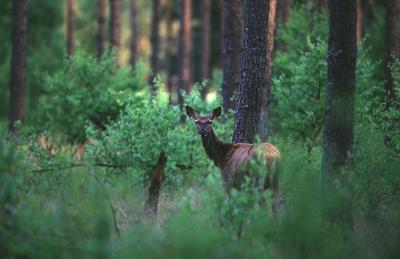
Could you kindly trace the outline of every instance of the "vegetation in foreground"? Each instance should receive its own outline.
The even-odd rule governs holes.
[[[397,125],[400,115],[395,108],[385,111],[381,106],[383,95],[383,81],[377,76],[380,63],[372,60],[367,47],[361,49],[357,69],[358,79],[353,167],[341,172],[350,179],[346,185],[337,183],[334,193],[321,203],[321,138],[320,129],[325,97],[325,63],[326,43],[314,35],[297,36],[307,11],[300,11],[297,21],[288,24],[288,31],[281,36],[286,45],[299,44],[300,53],[278,52],[275,62],[274,98],[272,111],[274,137],[271,141],[278,147],[283,155],[282,179],[285,197],[284,214],[275,218],[265,206],[259,206],[260,195],[264,196],[268,205],[271,200],[271,192],[259,194],[245,178],[241,192],[233,190],[230,199],[226,198],[219,170],[207,159],[192,121],[180,123],[183,111],[170,104],[161,79],[154,81],[159,93],[152,98],[145,90],[149,88],[143,76],[145,67],[138,64],[134,70],[115,69],[107,55],[101,63],[83,52],[77,52],[73,59],[67,60],[58,71],[48,74],[43,81],[44,93],[38,109],[42,124],[21,128],[19,139],[7,142],[4,126],[0,134],[0,254],[2,258],[24,257],[41,258],[101,257],[108,258],[259,258],[263,257],[282,258],[394,258],[400,255],[398,244],[400,240],[400,186],[399,129]],[[151,171],[161,151],[168,157],[157,216],[147,213],[144,208]],[[205,114],[220,104],[220,97],[204,104],[197,89],[185,97],[185,102]],[[226,114],[214,125],[217,136],[227,141],[231,139],[232,114]],[[326,217],[326,212],[336,211],[338,215],[350,208],[353,214],[351,225]],[[392,67],[399,90],[399,64],[395,62]],[[76,148],[85,143],[84,157],[77,158]],[[317,21],[313,24],[326,28],[324,19]],[[86,89],[75,83],[84,80]],[[315,29],[318,35],[323,35],[323,30]],[[391,140],[384,145],[384,138]]]

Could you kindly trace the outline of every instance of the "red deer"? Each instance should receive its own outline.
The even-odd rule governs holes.
[[[209,159],[213,161],[216,166],[220,168],[226,190],[229,196],[229,190],[233,187],[240,190],[242,180],[245,174],[248,174],[249,168],[249,159],[261,159],[266,166],[266,173],[264,179],[264,183],[263,190],[272,188],[272,192],[274,201],[272,206],[273,210],[278,209],[280,196],[279,189],[279,180],[278,172],[280,161],[280,153],[276,147],[269,143],[262,143],[255,145],[248,143],[225,143],[218,139],[213,130],[212,125],[213,120],[221,115],[221,107],[215,108],[210,116],[199,116],[192,107],[186,106],[186,114],[193,119],[197,127],[197,132],[201,135],[202,144],[206,152]]]

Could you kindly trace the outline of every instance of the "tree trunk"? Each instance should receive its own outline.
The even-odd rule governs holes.
[[[115,62],[116,66],[119,66],[119,52],[120,42],[121,20],[120,14],[121,10],[121,4],[120,0],[110,0],[110,46],[113,51],[114,51],[115,57]]]
[[[152,73],[151,82],[151,87],[152,91],[156,90],[154,89],[152,81],[154,76],[158,73],[159,65],[159,61],[158,57],[159,53],[159,23],[160,13],[160,1],[158,0],[152,0],[152,14],[151,35],[151,47],[152,45],[151,64]]]
[[[27,68],[26,57],[27,59],[27,16],[28,0],[12,0],[12,51],[10,71],[10,91],[9,114],[9,136],[17,134],[17,130],[14,124],[18,121],[24,122],[24,103],[25,87]]]
[[[396,99],[396,95],[394,87],[394,81],[392,73],[390,68],[390,64],[394,61],[394,58],[400,58],[400,1],[396,0],[387,0],[386,5],[386,14],[385,51],[385,76],[386,82],[384,87],[385,93],[385,109],[389,109],[393,105],[393,101]]]
[[[363,15],[362,11],[361,0],[357,0],[357,24],[356,35],[357,43],[359,43],[360,42],[362,38],[363,22]]]
[[[221,49],[219,57],[219,61],[218,63],[221,68],[223,68],[224,56],[223,58],[224,40],[224,18],[224,0],[219,0],[219,11],[220,9],[219,15],[220,23],[219,27],[220,27],[219,33],[220,39],[220,49]]]
[[[100,60],[103,54],[104,50],[104,34],[105,14],[105,0],[98,0],[98,23],[97,42],[97,56],[98,60]]]
[[[165,69],[167,72],[167,87],[169,94],[170,92],[170,97],[172,97],[174,89],[176,90],[176,86],[173,86],[173,82],[172,78],[175,72],[173,64],[174,56],[173,50],[174,48],[173,25],[172,12],[172,0],[167,0],[165,6],[165,14],[166,36],[166,56]],[[171,103],[172,102],[172,98],[170,98]]]
[[[240,67],[243,45],[242,46],[243,30],[243,5],[241,0],[224,0],[223,3],[223,45],[223,83],[222,87],[223,103],[224,110],[226,111],[234,108],[235,101],[233,99],[235,93],[239,87],[240,75]]]
[[[266,141],[270,134],[269,129],[270,129],[269,120],[270,116],[269,112],[270,100],[272,81],[272,61],[274,45],[274,40],[276,25],[276,14],[277,0],[270,0],[270,4],[268,22],[267,48],[266,59],[267,57],[266,72],[267,81],[263,92],[261,109],[260,120],[260,125],[259,127],[261,140]]]
[[[210,4],[210,0],[202,0],[202,6],[201,11],[202,9],[201,26],[201,37],[200,66],[200,71],[201,81],[206,80],[204,79],[209,79],[209,73],[210,51],[210,8],[211,8]],[[207,88],[203,86],[201,93],[202,98],[204,101],[207,92]]]
[[[151,173],[151,182],[148,191],[148,196],[147,200],[145,204],[145,210],[144,208],[145,213],[152,215],[157,216],[158,205],[161,186],[162,183],[165,177],[164,172],[165,172],[165,168],[167,161],[167,157],[165,156],[165,152],[160,152],[160,153],[157,164],[154,167]]]
[[[277,1],[276,20],[276,24],[279,25],[285,25],[288,21],[290,16],[291,6],[292,1],[290,0],[279,0]],[[275,38],[275,41],[274,46],[275,44],[274,53],[278,50],[282,51],[286,51],[284,44]],[[277,29],[276,32],[277,34]]]
[[[139,35],[138,34],[137,14],[136,1],[137,0],[130,0],[130,27],[131,31],[130,40],[130,58],[129,62],[132,67],[134,66],[137,60],[137,48]]]
[[[74,14],[75,4],[75,0],[68,0],[67,5],[67,52],[68,56],[72,56],[74,53]]]
[[[351,164],[351,154],[353,142],[354,114],[355,82],[356,52],[356,1],[345,1],[329,0],[329,32],[328,55],[328,79],[323,140],[323,156],[322,167],[323,171],[322,178],[324,185],[324,192],[331,195],[334,190],[334,183],[336,179],[340,177],[341,170],[347,165]],[[351,207],[337,212],[329,212],[330,216],[335,220],[346,223],[351,222]],[[345,183],[344,178],[340,179]],[[343,204],[344,207],[350,204]]]
[[[268,22],[269,17],[270,1],[260,0],[247,0],[247,19],[243,42],[244,48],[240,71],[240,78],[239,89],[236,104],[236,109],[233,142],[253,142],[255,136],[259,131],[259,125],[261,109],[263,98],[263,92],[267,84],[268,78],[266,74],[267,68],[267,47],[270,43],[268,41]]]
[[[327,0],[317,0],[317,3],[320,9],[321,8],[322,10],[322,8],[326,8],[327,6]]]
[[[286,24],[289,19],[290,15],[291,5],[292,1],[290,0],[279,0],[277,4],[277,22],[280,23]]]
[[[185,90],[188,94],[191,90],[190,80],[191,74],[190,64],[191,52],[191,18],[192,14],[191,5],[191,0],[181,0],[180,17],[179,47],[179,57],[178,92],[178,101],[181,107],[183,107],[183,98],[180,92],[181,90]]]

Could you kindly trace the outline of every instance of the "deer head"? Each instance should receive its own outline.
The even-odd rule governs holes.
[[[188,106],[186,106],[186,111],[187,115],[193,119],[196,124],[198,133],[202,136],[207,136],[211,134],[212,130],[212,123],[213,119],[219,117],[221,114],[221,107],[215,108],[210,116],[199,116],[196,111],[192,108]]]

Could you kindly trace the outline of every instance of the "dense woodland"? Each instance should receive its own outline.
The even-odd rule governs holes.
[[[400,258],[400,0],[148,0],[0,0],[0,258]]]

